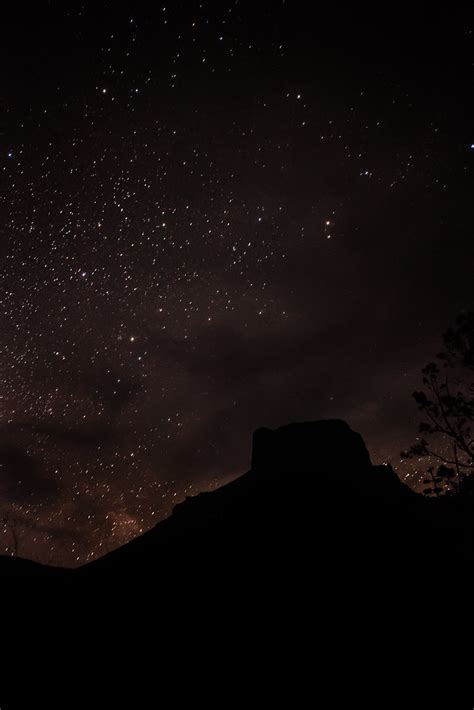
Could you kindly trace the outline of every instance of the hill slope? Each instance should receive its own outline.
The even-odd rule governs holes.
[[[300,574],[303,569],[312,574],[315,568],[338,569],[345,567],[407,565],[429,558],[434,560],[471,557],[473,551],[466,546],[466,531],[462,516],[453,508],[425,498],[402,483],[390,466],[373,466],[363,440],[344,421],[332,420],[309,423],[292,424],[273,431],[261,429],[254,433],[251,471],[213,493],[203,493],[178,505],[170,517],[142,536],[103,558],[81,568],[81,574],[158,575],[176,572],[176,568],[201,575],[233,574],[254,579],[262,575]]]
[[[432,501],[414,492],[400,481],[390,466],[373,466],[362,438],[340,420],[292,424],[275,430],[259,429],[254,433],[251,471],[217,490],[190,498],[175,508],[171,517],[116,551],[77,570],[62,573],[72,577],[113,575],[130,579],[144,576],[160,580],[179,575],[197,581],[226,574],[252,583],[261,578],[302,580],[318,571],[369,570],[385,567],[417,565],[422,560],[443,561],[473,558],[471,516],[453,501]],[[3,558],[0,564],[0,574],[12,575],[57,574],[61,571],[24,561]]]

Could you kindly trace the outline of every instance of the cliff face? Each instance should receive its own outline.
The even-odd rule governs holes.
[[[257,472],[268,472],[270,476],[294,472],[307,473],[342,474],[349,471],[365,471],[371,467],[371,460],[362,437],[353,431],[346,422],[339,420],[324,420],[315,422],[295,423],[272,430],[265,428],[256,430],[253,437],[252,458],[252,471]]]
[[[171,516],[140,537],[103,558],[67,574],[74,577],[105,574],[130,578],[143,576],[164,579],[183,575],[188,578],[217,580],[222,575],[237,575],[240,581],[292,580],[295,584],[312,576],[316,570],[323,573],[366,569],[372,571],[385,567],[416,565],[422,560],[472,559],[472,526],[454,505],[427,500],[404,485],[389,466],[373,466],[362,438],[341,420],[291,424],[275,430],[259,429],[254,433],[251,471],[212,493],[203,493],[178,505]],[[10,574],[29,574],[20,561],[8,560]]]
[[[378,499],[382,501],[395,503],[415,495],[411,489],[401,482],[391,466],[373,466],[363,438],[351,429],[347,423],[341,420],[322,420],[314,422],[292,423],[274,430],[263,428],[256,430],[253,435],[252,462],[251,470],[256,477],[269,479],[285,478],[289,484],[293,476],[307,475],[305,484],[309,489],[315,486],[329,484],[335,487],[343,485],[355,495],[354,502],[361,496]]]

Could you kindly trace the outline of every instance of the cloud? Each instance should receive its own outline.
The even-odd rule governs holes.
[[[43,502],[57,497],[59,493],[59,487],[57,482],[47,474],[43,461],[33,456],[25,449],[10,443],[5,443],[0,448],[0,486],[1,494],[11,502],[21,504]]]
[[[36,434],[45,435],[65,444],[70,445],[87,451],[94,450],[107,444],[111,443],[117,439],[119,435],[118,430],[109,423],[102,424],[98,423],[91,425],[78,426],[74,427],[52,422],[47,422],[39,421],[32,421],[14,422],[4,426],[0,432],[11,433]]]

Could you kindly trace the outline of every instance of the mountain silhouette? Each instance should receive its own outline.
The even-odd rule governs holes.
[[[415,492],[401,481],[389,465],[373,465],[362,437],[340,419],[290,424],[274,430],[263,428],[254,432],[251,469],[245,474],[213,492],[200,493],[176,506],[171,516],[138,538],[101,558],[75,570],[61,571],[73,578],[110,575],[126,578],[152,577],[158,579],[179,575],[195,580],[233,576],[254,583],[260,579],[291,579],[298,583],[310,578],[316,571],[369,570],[415,565],[427,561],[473,560],[472,510],[467,510],[456,500],[433,500]],[[61,570],[18,559],[1,558],[0,575],[60,574]]]

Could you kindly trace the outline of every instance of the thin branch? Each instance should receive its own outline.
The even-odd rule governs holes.
[[[438,388],[434,383],[434,379],[432,375],[431,378],[433,382],[434,391],[436,395],[439,405],[443,419],[446,425],[454,438],[469,457],[471,456],[471,452],[464,439],[460,431],[456,432],[451,423],[446,413],[442,398]]]
[[[443,462],[444,463],[451,465],[456,465],[456,461],[454,461],[447,459],[439,454],[428,449],[426,449],[426,451],[427,455],[432,456],[437,459]],[[458,465],[461,467],[469,469],[473,469],[473,464],[466,464],[460,461],[458,461]]]

